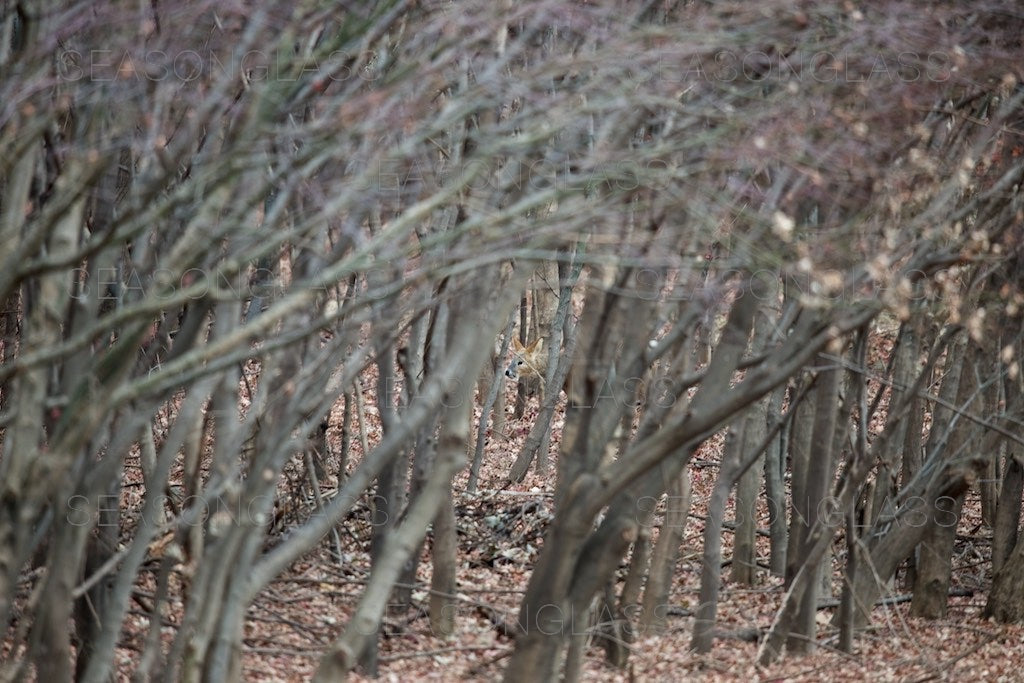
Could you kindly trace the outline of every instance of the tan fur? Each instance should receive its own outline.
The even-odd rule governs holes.
[[[543,338],[539,338],[524,347],[517,338],[512,340],[513,358],[505,373],[510,379],[523,379],[527,380],[535,378],[544,379],[547,367],[547,354],[543,347]]]

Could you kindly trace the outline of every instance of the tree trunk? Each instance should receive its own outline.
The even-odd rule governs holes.
[[[789,408],[793,415],[789,435],[791,508],[786,555],[787,561],[785,576],[785,586],[789,586],[796,574],[803,559],[799,554],[810,523],[810,513],[807,507],[806,483],[809,466],[814,410],[807,398],[815,388],[805,392],[801,392],[798,398],[794,399],[797,403]],[[804,382],[817,381],[807,377]]]
[[[420,494],[411,504],[403,520],[385,540],[377,561],[373,566],[368,584],[345,630],[321,659],[314,680],[319,683],[343,680],[354,667],[360,654],[379,629],[389,596],[402,568],[419,545],[431,521],[435,520],[446,498],[450,498],[452,477],[465,463],[465,446],[469,439],[474,374],[464,373],[447,393],[445,399],[446,410],[439,431],[437,458]],[[474,373],[483,365],[487,355],[484,341],[494,335],[505,313],[500,305],[495,305],[489,324],[482,325],[467,312],[474,309],[467,306],[466,312],[447,321],[446,347],[458,347],[465,352],[448,361],[460,362]],[[460,296],[464,301],[481,294],[475,291],[464,291]]]
[[[103,659],[108,653],[95,650],[102,633],[102,618],[117,613],[109,608],[113,598],[112,589],[115,575],[109,575],[99,581],[82,597],[75,602],[75,629],[78,639],[78,648],[75,677],[75,681],[82,681],[92,659],[99,653]],[[111,479],[107,493],[100,498],[109,502],[99,507],[99,523],[95,531],[86,542],[84,577],[89,578],[111,557],[116,553],[120,528],[119,506],[110,507],[109,501],[119,501],[120,477]]]
[[[651,527],[657,502],[654,498],[637,502],[642,514],[640,520],[640,531],[639,536],[632,548],[629,561],[629,569],[626,575],[619,600],[619,608],[628,614],[634,614],[638,605],[645,578],[649,573],[652,548]]]
[[[920,439],[920,416],[916,411],[916,399],[910,399],[915,401],[915,407],[911,409],[910,418],[889,423],[885,428],[894,430],[891,438],[887,439],[882,450],[873,498],[865,503],[868,511],[862,524],[869,527],[881,514],[892,514],[901,466],[900,455],[908,442],[908,434],[916,428],[917,438]],[[916,365],[918,361],[920,340],[916,325],[904,322],[900,328],[893,353],[892,382],[889,404],[893,406],[900,404],[914,381]]]
[[[744,472],[737,483],[735,504],[736,516],[736,524],[731,578],[736,583],[749,586],[754,585],[756,572],[757,503],[765,456],[761,453],[754,464]],[[768,397],[756,403],[748,415],[744,438],[745,443],[744,456],[752,455],[751,450],[761,444],[767,436],[767,415]]]
[[[590,530],[592,521],[584,502],[596,492],[600,482],[592,475],[582,475],[568,491],[556,523],[551,527],[545,540],[545,547],[558,548],[562,551],[542,553],[536,564],[520,608],[517,625],[520,633],[516,640],[516,650],[504,675],[504,680],[509,683],[521,681],[546,681],[552,679],[566,632],[566,620],[574,620],[577,615],[572,613],[568,597],[579,552]]]
[[[1024,541],[1018,540],[1011,554],[994,577],[993,582],[984,611],[982,616],[992,618],[1001,623],[1024,623]]]
[[[393,459],[386,464],[378,477],[372,510],[372,534],[370,550],[371,565],[376,566],[381,560],[389,539],[403,511],[406,494],[406,476],[408,469],[407,449],[403,449],[401,456]],[[388,349],[378,360],[377,404],[383,434],[387,435],[393,430],[397,417],[394,402],[393,388],[397,386],[393,354]],[[371,677],[377,677],[377,659],[378,637],[363,640],[364,649],[358,653],[360,667]]]
[[[923,520],[927,519],[928,510],[933,509],[940,498],[947,497],[954,498],[962,494],[977,477],[976,469],[983,465],[984,459],[978,458],[954,466],[939,465],[940,471],[930,485],[917,495],[909,495],[906,503],[897,510],[895,519],[889,525],[891,530],[872,545],[866,566],[872,568],[859,572],[855,579],[853,589],[853,597],[857,612],[854,623],[860,628],[870,622],[870,609],[886,588],[888,581],[903,558],[907,557],[923,536],[925,528]]]
[[[700,654],[710,652],[713,642],[713,631],[716,623],[718,600],[721,578],[721,545],[726,505],[734,479],[734,475],[743,456],[744,432],[745,419],[741,418],[737,430],[728,433],[719,470],[709,503],[703,537],[704,550],[702,556],[700,589],[697,609],[695,615],[693,634],[690,647]]]
[[[765,442],[768,431],[768,412],[771,396],[767,394],[751,407],[744,417],[744,442],[740,450],[742,460],[752,457],[757,458],[739,477],[736,488],[735,507],[736,518],[731,572],[733,581],[747,586],[754,585],[756,570],[757,504],[765,457],[763,449],[755,454],[754,449],[760,449]],[[755,317],[753,333],[752,348],[755,354],[766,348],[771,327],[766,311],[762,311]]]
[[[986,472],[979,483],[982,518],[983,523],[991,527],[995,526],[998,513],[998,498],[1000,474],[999,457],[992,457],[986,465]]]
[[[689,467],[674,480],[668,491],[666,506],[665,520],[654,548],[642,601],[639,630],[641,634],[657,635],[665,631],[668,602],[680,545],[685,532],[691,501],[691,477]]]
[[[814,453],[808,460],[801,502],[794,498],[795,510],[799,504],[800,513],[808,522],[797,531],[798,543],[794,559],[801,564],[796,564],[798,573],[806,572],[811,578],[803,584],[799,613],[787,640],[787,650],[796,653],[805,653],[813,648],[816,630],[817,597],[823,565],[820,558],[813,560],[818,564],[808,566],[810,549],[808,536],[811,526],[817,523],[824,512],[822,508],[834,472],[837,405],[842,374],[838,368],[830,368],[822,371],[818,378],[815,393],[815,408],[809,453]]]
[[[803,609],[802,603],[809,593],[812,597],[815,582],[815,568],[819,566],[828,549],[839,520],[837,514],[824,514],[818,516],[804,539],[805,560],[793,577],[780,609],[769,632],[762,642],[758,654],[758,662],[763,665],[770,663],[780,655],[783,647],[794,628]],[[851,510],[862,485],[884,444],[886,436],[884,432],[871,453],[865,453],[861,450],[854,451],[846,471],[840,481],[833,512]],[[831,443],[835,446],[839,439],[834,439]]]
[[[927,404],[922,398],[916,396],[914,404],[908,415],[904,445],[902,449],[902,463],[899,474],[899,485],[896,490],[906,487],[920,470],[927,450],[924,433]],[[897,565],[906,563],[906,570],[903,577],[903,583],[909,589],[913,584],[916,570],[915,561],[908,550],[907,556],[903,557]],[[921,344],[930,342],[930,336],[926,336],[921,330],[923,324],[919,319],[917,332],[920,334]],[[937,425],[933,417],[928,433],[930,438],[931,429]],[[890,580],[895,572],[891,572],[885,579]],[[952,353],[951,349],[947,349],[947,353]],[[890,504],[890,510],[895,505]],[[934,380],[934,375],[929,380]]]
[[[746,410],[736,421],[736,426],[727,436],[715,484],[709,504],[704,537],[699,600],[695,618],[691,647],[699,653],[709,652],[713,643],[713,631],[717,617],[717,606],[721,575],[721,540],[726,504],[736,477],[741,475],[745,453],[747,417],[753,408]],[[745,347],[750,330],[753,326],[756,310],[751,306],[749,310],[741,313],[738,303],[730,315],[729,323],[723,331],[721,346]],[[711,360],[714,366],[721,348]]]
[[[783,424],[777,437],[771,439],[766,450],[764,467],[765,479],[765,493],[769,516],[770,549],[769,570],[772,575],[781,577],[785,575],[788,537],[786,513],[786,496],[784,482],[786,445],[789,431]],[[782,406],[787,387],[780,387],[770,395],[769,406],[767,415],[774,423],[781,419]]]
[[[434,521],[433,533],[431,592],[429,602],[429,617],[432,634],[436,637],[448,637],[454,632],[456,611],[457,538],[455,512],[451,490],[446,491]]]
[[[960,514],[964,500],[964,493],[958,496],[939,498],[931,509],[925,532],[918,549],[915,581],[910,610],[911,615],[934,619],[943,618],[947,611],[952,555]],[[956,408],[970,410],[976,384],[973,380],[975,369],[974,364],[968,361],[975,355],[958,344],[949,357],[954,361],[945,381],[952,382],[948,392],[954,392]],[[949,436],[946,447],[954,458],[977,429],[976,425],[966,420],[960,419]],[[942,418],[937,407],[934,413],[937,420]],[[938,438],[929,441],[938,444]]]
[[[993,574],[998,574],[1015,545],[1019,542],[1018,521],[1020,517],[1024,487],[1024,466],[1020,455],[1014,454],[1007,457],[1007,463],[1000,493],[995,525],[993,529],[993,547],[992,552]]]

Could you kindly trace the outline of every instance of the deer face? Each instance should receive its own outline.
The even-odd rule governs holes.
[[[516,339],[512,339],[513,357],[505,372],[506,377],[514,380],[536,378],[543,379],[546,371],[547,359],[546,354],[542,353],[543,340],[539,338],[525,347]]]

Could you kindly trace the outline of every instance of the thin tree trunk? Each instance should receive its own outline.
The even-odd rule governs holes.
[[[911,418],[890,424],[885,428],[894,430],[892,438],[888,439],[882,452],[873,497],[868,503],[868,517],[861,522],[868,527],[882,514],[891,514],[894,507],[894,500],[901,469],[900,455],[908,441],[908,434],[915,429],[919,439],[920,429],[919,415],[914,412],[912,408]],[[890,390],[890,405],[897,405],[901,403],[915,378],[915,368],[919,358],[920,340],[916,324],[903,323],[896,339],[892,369],[892,386]]]
[[[667,617],[666,610],[679,549],[685,530],[691,502],[691,480],[690,471],[687,467],[682,474],[673,481],[667,495],[665,519],[653,552],[643,597],[639,630],[641,634],[655,635],[664,632]]]
[[[744,440],[740,457],[755,456],[756,460],[739,478],[736,488],[735,508],[736,522],[731,570],[732,580],[743,585],[754,585],[756,569],[757,503],[765,457],[763,451],[753,454],[753,449],[760,447],[767,437],[768,429],[768,412],[771,396],[767,395],[754,404],[744,417]],[[766,347],[771,328],[770,322],[763,311],[755,317],[752,346],[755,353],[761,352]]]
[[[808,524],[800,530],[796,559],[803,563],[798,568],[798,573],[811,577],[802,586],[803,593],[800,597],[800,611],[787,640],[787,650],[796,653],[809,652],[813,647],[816,631],[817,599],[821,573],[823,569],[822,556],[814,559],[815,565],[808,565],[810,546],[808,535],[811,526],[818,524],[823,511],[822,504],[827,494],[834,470],[835,452],[835,436],[839,390],[842,374],[838,368],[831,368],[822,371],[818,378],[815,394],[815,409],[810,451],[814,456],[809,458],[800,507]]]
[[[632,549],[629,564],[629,568],[622,589],[619,601],[619,607],[627,613],[632,614],[639,603],[641,592],[645,578],[648,574],[652,549],[651,526],[655,510],[656,502],[653,498],[645,501],[637,501],[642,513],[640,524],[640,534]]]
[[[726,506],[736,471],[743,456],[744,437],[746,420],[741,417],[739,427],[728,434],[718,474],[709,503],[704,533],[700,589],[691,646],[699,655],[709,652],[713,643],[713,630],[716,623],[719,590],[721,579],[721,545]]]
[[[429,602],[429,618],[432,634],[436,637],[446,637],[452,634],[455,630],[457,547],[456,520],[451,488],[444,496],[434,521],[433,532],[431,590]]]
[[[906,487],[920,469],[927,451],[924,433],[926,409],[926,403],[923,399],[915,397],[916,403],[908,415],[904,444],[902,450],[902,464],[899,475],[899,484],[896,490]],[[916,570],[914,558],[909,556],[909,552],[897,565],[905,563],[906,570],[903,576],[903,582],[908,588],[913,585]],[[921,335],[922,343],[927,343],[929,339]],[[918,334],[923,324],[919,319],[918,324]],[[931,428],[935,427],[936,423],[933,417]],[[892,573],[885,580],[893,579]],[[890,509],[895,506],[891,504]]]
[[[992,457],[987,464],[986,470],[979,483],[982,518],[983,523],[991,527],[995,526],[998,513],[999,484],[1000,478],[999,457]]]
[[[470,435],[470,411],[473,395],[472,374],[465,373],[446,397],[447,409],[440,428],[436,461],[420,494],[412,503],[403,520],[385,540],[378,561],[374,564],[368,584],[345,630],[320,661],[314,681],[320,683],[344,680],[356,664],[360,654],[379,629],[389,595],[405,564],[418,547],[431,521],[435,519],[446,498],[450,496],[452,478],[465,461],[467,443]],[[459,320],[458,329],[450,330],[445,336],[450,345],[459,345],[462,340],[476,339],[476,344],[468,346],[466,356],[450,359],[470,368],[481,368],[487,354],[483,340],[496,333],[499,320],[490,320],[491,325],[481,326],[479,320],[470,320],[468,316]],[[503,319],[508,310],[495,305],[493,314]],[[472,291],[460,294],[465,298],[480,294]],[[454,319],[447,326],[454,326]]]
[[[769,570],[772,575],[781,577],[785,575],[788,537],[785,488],[783,480],[785,469],[785,459],[783,454],[787,451],[789,429],[783,424],[777,437],[771,439],[766,450],[764,471],[765,475],[765,492],[769,515],[770,551]],[[782,406],[787,387],[781,387],[770,394],[768,416],[774,421],[781,420]]]
[[[807,596],[814,584],[814,569],[819,566],[832,540],[834,531],[839,522],[836,515],[819,516],[805,538],[806,560],[793,578],[770,630],[762,642],[758,654],[758,663],[765,665],[775,660],[780,654],[802,609],[801,603]],[[884,432],[870,453],[855,451],[837,492],[835,510],[851,510],[863,482],[870,472],[888,434]],[[895,412],[889,415],[891,420],[901,419],[901,415]]]
[[[708,513],[705,527],[699,602],[696,612],[691,647],[699,653],[710,652],[713,640],[713,631],[717,616],[718,596],[721,573],[721,539],[726,503],[735,478],[742,474],[741,466],[745,455],[744,450],[747,419],[750,409],[738,417],[736,429],[728,435],[716,481],[708,507]],[[724,331],[720,346],[746,347],[749,331],[753,326],[757,310],[748,302],[743,311],[737,304]],[[712,357],[713,367],[716,359]],[[718,349],[715,356],[722,352]]]
[[[947,611],[950,577],[952,566],[952,555],[960,514],[964,501],[964,493],[958,496],[939,498],[931,509],[925,532],[917,552],[916,575],[910,611],[911,615],[935,619],[944,617]],[[955,388],[955,404],[958,409],[970,409],[976,383],[972,381],[974,374],[974,364],[968,361],[975,355],[957,344],[954,353],[950,356],[953,360],[952,371],[947,374],[947,379]],[[959,420],[945,446],[951,453],[956,453],[977,429],[976,425],[966,420]],[[939,410],[934,412],[939,418]]]
[[[983,612],[983,617],[990,617],[1001,623],[1024,623],[1024,542],[1019,538],[1012,552],[995,575],[985,608]]]
[[[811,403],[804,398],[816,389],[812,388],[793,400],[795,404],[789,409],[793,416],[789,433],[791,508],[786,555],[787,561],[785,576],[785,585],[789,587],[803,560],[800,553],[810,522],[810,513],[807,507],[806,482],[809,465],[814,412]],[[810,382],[812,378],[806,378],[804,382]]]
[[[757,455],[757,460],[740,478],[737,484],[735,507],[737,517],[735,534],[731,577],[734,582],[750,586],[754,584],[757,567],[756,562],[757,509],[759,487],[762,477],[764,458],[763,453]],[[746,419],[744,455],[765,440],[767,433],[767,416],[768,396],[754,405]]]
[[[470,495],[476,492],[485,447],[488,418],[493,409],[494,418],[493,425],[493,434],[500,435],[505,429],[505,379],[502,366],[510,345],[513,320],[511,318],[506,326],[499,355],[489,373],[486,364],[479,380],[487,378],[486,382],[481,381],[480,388],[486,387],[486,392],[478,392],[483,401],[466,490]]]
[[[993,547],[992,552],[993,574],[997,574],[1019,540],[1018,522],[1020,518],[1022,503],[1022,491],[1024,491],[1024,466],[1020,455],[1014,454],[1007,457],[1007,463],[1000,493],[995,525],[993,531]]]

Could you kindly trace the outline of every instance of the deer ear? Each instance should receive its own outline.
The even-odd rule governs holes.
[[[526,347],[525,348],[525,352],[530,353],[539,350],[543,344],[543,338],[539,338],[533,342]]]
[[[521,352],[524,348],[520,342],[518,338],[514,337],[512,339],[512,347],[515,352]]]

